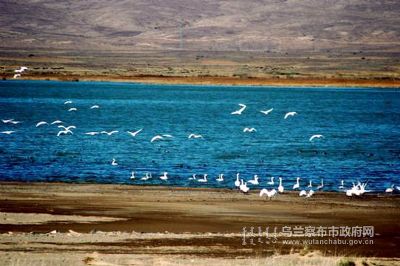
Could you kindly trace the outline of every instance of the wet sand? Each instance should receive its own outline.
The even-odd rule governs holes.
[[[284,255],[283,266],[293,259],[294,254],[303,258],[308,256],[321,261],[314,265],[333,265],[343,256],[348,256],[392,263],[399,257],[400,237],[400,197],[396,195],[383,195],[377,194],[349,199],[342,193],[317,192],[314,197],[307,199],[298,197],[296,193],[286,193],[271,200],[260,198],[255,190],[247,195],[242,194],[234,190],[222,189],[153,187],[119,185],[75,184],[53,183],[15,183],[1,182],[0,187],[0,251],[3,262],[10,262],[23,254],[35,253],[52,254],[56,253],[68,260],[74,258],[80,261],[95,252],[97,261],[104,259],[132,260],[147,261],[151,264],[166,264],[175,262],[176,256],[183,262],[203,265],[210,258],[220,259],[227,263],[236,264],[238,259],[251,260],[256,259],[255,263],[262,263],[266,257],[277,258]],[[279,231],[284,226],[374,226],[375,234],[372,245],[305,245],[301,243],[283,243],[284,239],[292,239],[280,235],[277,242],[249,244],[249,240],[243,245],[243,226],[248,230],[252,227],[277,227]],[[153,261],[157,256],[161,261]]]
[[[196,77],[162,76],[153,76],[149,75],[137,76],[124,76],[120,75],[114,76],[108,75],[106,76],[98,75],[36,75],[26,74],[21,79],[34,80],[76,81],[93,81],[116,82],[129,82],[153,84],[165,84],[188,85],[215,85],[238,86],[266,86],[289,87],[359,87],[382,88],[400,88],[400,80],[396,79],[353,79],[331,78],[246,78],[224,77]]]

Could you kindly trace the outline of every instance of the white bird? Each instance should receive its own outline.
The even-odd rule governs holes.
[[[252,132],[256,132],[258,131],[254,128],[250,128],[246,127],[243,129],[243,132],[247,132],[252,133]]]
[[[37,127],[44,125],[48,125],[49,124],[45,121],[41,121],[37,123],[36,126]]]
[[[61,135],[73,134],[73,132],[69,130],[65,129],[67,130],[62,130],[58,132],[57,137],[59,137]]]
[[[58,128],[63,128],[65,130],[76,129],[76,126],[71,125],[71,126],[66,127],[62,125],[59,125]]]
[[[268,110],[261,110],[260,112],[266,115],[267,115],[273,111],[273,108],[272,108]]]
[[[312,184],[312,180],[310,180],[309,183],[310,184],[306,187],[311,188],[313,187]]]
[[[77,108],[73,107],[69,109],[68,108],[68,112],[75,111],[77,111]]]
[[[196,180],[196,174],[193,174],[192,177],[188,178],[190,180]]]
[[[279,193],[283,193],[284,192],[284,188],[282,184],[282,179],[283,178],[279,177],[279,182],[278,191]]]
[[[400,186],[396,186],[396,188],[399,192],[400,190]]]
[[[244,110],[245,110],[247,106],[243,104],[239,104],[240,107],[242,107],[238,110],[231,113],[233,115],[241,115]]]
[[[16,131],[2,131],[1,133],[0,131],[1,134],[5,134],[9,135],[15,132]]]
[[[274,185],[274,178],[272,175],[271,180],[266,184],[270,185]]]
[[[284,119],[287,119],[288,117],[297,115],[297,112],[289,112],[285,114]]]
[[[67,101],[66,102],[65,100],[64,105],[67,104],[72,104],[72,101],[70,100]]]
[[[299,184],[300,178],[301,177],[297,177],[297,179],[295,180],[297,180],[295,184],[293,186],[293,190],[298,189],[300,186],[300,182]]]
[[[224,174],[219,174],[218,178],[216,180],[217,182],[221,182],[224,181],[224,177],[223,179]]]
[[[120,131],[113,130],[115,131],[106,132],[108,131],[102,131],[99,133],[104,134],[108,134],[106,135],[110,136],[119,132]]]
[[[306,190],[301,190],[299,194],[300,197],[304,196],[308,195],[307,194]]]
[[[173,138],[173,136],[169,134],[164,134],[161,136],[169,138]]]
[[[64,123],[60,120],[56,120],[51,123],[52,125],[55,124],[59,124]]]
[[[8,124],[8,123],[13,124],[17,124],[22,123],[20,121],[16,121],[13,119],[5,119],[7,120],[2,120],[3,123]]]
[[[146,173],[144,177],[143,177],[140,179],[145,181],[151,178],[152,178],[151,173],[149,176],[149,173]]]
[[[149,179],[148,173],[146,173],[145,176],[144,176],[140,179],[145,181]]]
[[[341,180],[341,186],[340,184],[339,189],[344,189],[344,180]]]
[[[240,174],[238,172],[236,175],[236,180],[234,184],[235,184],[235,187],[239,188],[240,187],[240,183],[239,178]]]
[[[97,109],[101,107],[98,105],[94,105],[89,108],[91,109]]]
[[[393,193],[394,189],[394,185],[390,186],[392,187],[386,188],[385,192],[388,193]]]
[[[133,137],[134,137],[138,134],[143,130],[143,129],[143,128],[136,131],[133,132],[127,131],[128,135],[129,134]]]
[[[309,190],[308,195],[307,193],[306,198],[309,198],[314,195],[314,190],[310,189],[312,190]]]
[[[84,134],[92,136],[100,134],[99,132],[87,132]]]
[[[21,65],[20,69],[14,70],[15,73],[21,73],[25,71],[26,70],[28,70],[28,67],[22,66]]]
[[[168,180],[168,175],[167,177],[168,173],[169,172],[164,172],[162,176],[160,176],[160,179],[165,181]]]
[[[324,183],[322,178],[321,180],[321,184],[317,186],[317,190],[321,190],[324,186]]]
[[[249,186],[248,188],[247,183],[246,181],[244,184],[243,179],[241,179],[241,185],[239,187],[240,191],[244,192],[242,193],[247,193],[249,190]]]
[[[116,166],[119,164],[117,163],[115,158],[113,158],[111,164],[112,166]]]
[[[205,183],[207,182],[207,174],[204,174],[202,179],[197,179],[198,182]]]
[[[203,136],[199,134],[193,134],[193,133],[189,135],[188,138],[188,139],[192,139],[192,138],[196,139],[199,138],[203,138]]]
[[[13,79],[16,79],[21,77],[21,74],[14,74],[13,77]]]
[[[259,179],[258,175],[254,175],[254,179],[252,180],[246,181],[253,185],[259,185],[259,183],[258,179]]]
[[[264,189],[261,190],[259,195],[260,195],[261,198],[264,194],[267,195],[268,199],[271,200],[271,198],[277,195],[277,193],[276,189],[271,189],[273,190],[269,191],[268,190],[264,188]]]
[[[150,142],[151,142],[151,143],[159,140],[163,140],[164,139],[161,135],[157,135],[153,137]]]
[[[130,179],[132,180],[136,178],[135,176],[135,172],[133,170],[131,173]]]
[[[316,138],[323,138],[324,136],[320,134],[314,134],[316,135],[312,135],[309,139],[310,143],[311,142]]]

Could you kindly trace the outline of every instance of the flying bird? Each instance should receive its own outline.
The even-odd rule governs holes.
[[[59,124],[64,123],[60,120],[56,120],[51,123],[52,125],[55,124]]]
[[[66,102],[65,100],[64,105],[67,104],[72,104],[72,101],[70,100],[67,101]]]
[[[59,131],[57,135],[58,138],[61,134],[62,135],[73,134],[73,132],[69,130],[66,129],[66,130]]]
[[[2,131],[1,133],[0,131],[1,134],[5,134],[9,135],[15,132],[16,131]]]
[[[254,128],[250,128],[246,127],[243,129],[243,132],[247,132],[252,133],[252,132],[256,132],[258,131]]]
[[[199,138],[203,138],[203,136],[199,134],[190,134],[188,137],[188,139],[192,139],[192,138],[196,139]]]
[[[101,133],[98,132],[88,132],[84,134],[92,136],[97,135]]]
[[[10,123],[15,120],[13,119],[2,119],[2,122],[8,124],[6,123]]]
[[[94,105],[89,108],[91,109],[97,109],[101,107],[98,105]]]
[[[284,119],[287,119],[288,117],[297,115],[297,112],[289,112],[285,114]]]
[[[41,121],[37,123],[36,126],[37,127],[44,125],[48,125],[49,124],[45,121]]]
[[[59,125],[58,128],[63,128],[65,130],[76,129],[76,126],[71,125],[71,126],[66,127],[62,125]]]
[[[266,115],[267,115],[273,111],[273,108],[266,110],[261,110],[260,112]]]
[[[159,140],[163,140],[164,139],[161,135],[157,135],[153,137],[150,142],[151,142],[151,143]]]
[[[77,111],[77,108],[73,107],[69,109],[68,108],[68,112],[75,111]]]
[[[268,199],[272,199],[271,198],[277,195],[277,193],[276,189],[271,189],[273,190],[269,191],[268,190],[264,188],[264,189],[261,190],[259,195],[261,198],[264,194],[267,195]]]
[[[144,129],[140,129],[138,130],[133,132],[127,131],[127,133],[131,135],[133,137],[134,137],[142,131]]]
[[[233,115],[241,115],[244,110],[245,110],[247,106],[243,104],[239,104],[240,107],[242,107],[238,110],[231,113]]]
[[[324,136],[320,134],[314,134],[316,135],[312,135],[309,139],[309,140],[311,143],[314,139],[319,138],[317,139],[322,138],[324,137]]]
[[[102,134],[108,134],[106,135],[110,136],[114,134],[120,132],[115,130],[110,132],[104,131],[99,132]]]
[[[13,77],[13,79],[16,79],[21,77],[21,74],[14,74]]]

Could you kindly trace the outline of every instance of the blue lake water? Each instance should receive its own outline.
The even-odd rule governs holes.
[[[246,180],[258,174],[263,188],[271,176],[282,177],[287,189],[292,186],[297,176],[301,177],[301,185],[306,186],[311,178],[316,185],[324,177],[325,190],[336,191],[342,178],[348,187],[354,181],[369,181],[368,189],[381,191],[392,184],[400,185],[400,91],[395,89],[341,88],[289,88],[173,85],[150,85],[127,83],[25,81],[0,81],[0,119],[13,119],[23,122],[16,125],[0,122],[0,131],[13,130],[11,135],[0,134],[0,180],[15,181],[46,181],[145,184],[180,186],[232,187],[237,171]],[[64,121],[64,125],[76,125],[72,135],[56,136],[59,130],[56,125],[34,127],[40,120],[51,122],[58,119]],[[209,183],[203,184],[187,180],[194,173],[199,174],[208,173]],[[137,177],[142,177],[145,172],[151,172],[154,178],[147,181],[130,180],[131,171],[135,171]],[[172,134],[173,139],[151,143],[150,139],[157,134]],[[103,135],[87,136],[85,132],[119,130],[112,136]],[[239,102],[246,104],[247,108],[242,115],[236,116],[229,113],[238,109]],[[134,138],[125,132],[141,128],[142,132]],[[166,182],[157,178],[165,171],[169,172],[170,179]],[[295,110],[299,115],[284,120],[284,114]],[[187,139],[190,133],[202,134],[204,139]],[[309,137],[314,134],[323,134],[324,138],[310,142]],[[221,183],[214,181],[220,172],[225,174],[225,181]],[[253,133],[243,133],[243,127],[254,127],[258,131]],[[259,111],[274,108],[268,116]],[[117,160],[118,166],[110,165],[113,158]],[[76,112],[66,111],[72,107],[78,108]],[[100,109],[89,109],[93,105],[99,105]],[[73,104],[63,104],[70,99]]]

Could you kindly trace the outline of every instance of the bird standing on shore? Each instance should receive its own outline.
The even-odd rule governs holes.
[[[283,193],[284,192],[284,188],[282,184],[282,179],[283,178],[279,177],[279,182],[278,191],[279,193]]]
[[[236,175],[236,180],[234,184],[235,184],[235,187],[239,188],[241,183],[240,184],[239,178],[240,174],[238,172]]]
[[[293,190],[298,189],[300,186],[300,182],[299,184],[300,178],[301,177],[297,177],[296,182],[293,186]]]
[[[136,178],[135,176],[135,172],[133,170],[131,173],[130,179],[132,180]]]

